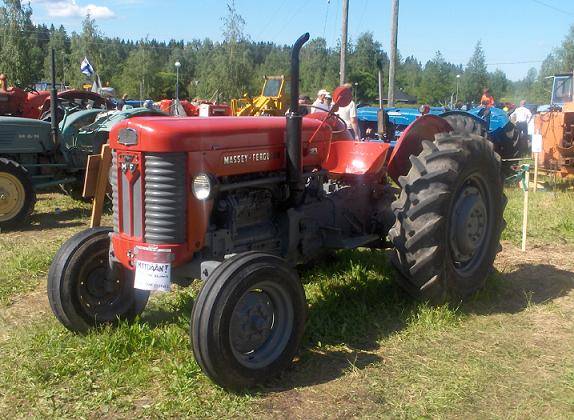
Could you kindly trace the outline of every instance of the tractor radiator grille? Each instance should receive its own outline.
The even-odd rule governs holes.
[[[145,242],[153,244],[174,244],[184,242],[186,233],[186,155],[182,153],[150,153],[145,155],[145,184],[144,200],[145,204],[145,213],[144,217],[145,223]]]
[[[112,152],[112,164],[110,169],[109,180],[112,187],[112,195],[113,217],[113,228],[114,232],[119,233],[119,210],[120,212],[119,203],[118,178],[117,169],[117,156],[116,152]]]

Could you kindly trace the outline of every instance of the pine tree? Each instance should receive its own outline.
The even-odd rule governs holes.
[[[488,87],[488,75],[485,55],[482,46],[481,41],[478,41],[473,54],[470,59],[466,67],[462,78],[461,89],[461,97],[464,101],[469,102],[473,101],[477,104],[480,100],[483,89]]]

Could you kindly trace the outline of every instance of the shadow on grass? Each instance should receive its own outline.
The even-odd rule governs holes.
[[[18,228],[19,231],[43,231],[49,229],[57,229],[75,227],[84,225],[84,222],[80,221],[90,217],[90,211],[82,208],[72,208],[63,210],[51,212],[41,212],[33,213],[30,219],[30,224]]]
[[[307,324],[300,359],[279,378],[261,388],[256,392],[268,393],[328,382],[338,378],[352,370],[359,370],[382,360],[378,352],[381,340],[408,327],[427,305],[412,300],[391,280],[394,273],[386,251],[344,251],[325,259],[320,264],[305,267],[300,274],[305,285],[309,307]],[[532,266],[524,265],[510,273],[495,272],[488,280],[486,288],[466,303],[455,309],[444,307],[445,312],[463,314],[477,314],[514,313],[519,312],[534,304],[544,303],[564,295],[574,288],[574,274],[545,264]],[[168,304],[174,311],[165,311],[166,306],[144,313],[143,320],[153,327],[168,323],[181,322],[188,324],[193,302],[191,295],[186,295]]]
[[[548,303],[557,298],[567,295],[574,287],[574,273],[560,269],[548,264],[538,264],[534,265],[522,264],[508,274],[497,271],[488,279],[486,287],[460,309],[465,312],[485,315],[499,313],[518,313],[533,305]]]

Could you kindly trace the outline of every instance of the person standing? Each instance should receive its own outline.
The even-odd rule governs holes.
[[[485,106],[488,108],[492,107],[495,105],[495,101],[488,88],[483,89],[483,94],[481,98],[481,105]]]
[[[317,94],[317,98],[313,104],[312,103],[312,107],[311,112],[324,111],[328,113],[329,109],[325,102],[325,97],[330,94],[327,90],[323,89],[320,89]]]
[[[357,112],[355,102],[351,101],[347,106],[343,107],[339,107],[336,113],[345,123],[348,129],[355,140],[359,139],[360,133],[358,123]],[[352,86],[349,84],[344,85],[349,88]]]
[[[127,93],[122,96],[122,97],[118,102],[117,104],[117,108],[118,110],[122,110],[125,105],[128,98],[128,97]]]
[[[532,114],[530,110],[525,107],[526,101],[521,99],[520,106],[514,110],[510,117],[512,121],[515,121],[515,126],[518,131],[519,141],[522,149],[528,144],[528,126],[532,118]]]

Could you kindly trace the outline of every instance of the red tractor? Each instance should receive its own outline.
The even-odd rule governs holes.
[[[50,120],[50,91],[38,91],[32,87],[21,88],[19,87],[8,87],[7,77],[3,74],[0,74],[0,116],[9,116],[35,119]],[[90,109],[95,109],[110,110],[114,107],[111,101],[96,93],[92,92],[77,90],[68,90],[57,93],[58,105],[56,109],[58,121],[63,119],[65,112],[71,113],[77,110]]]
[[[99,325],[134,319],[144,308],[151,289],[169,289],[169,281],[184,285],[199,278],[204,284],[195,302],[191,322],[191,341],[197,363],[212,380],[225,388],[240,389],[267,381],[291,363],[303,336],[307,305],[304,291],[295,267],[336,249],[394,247],[399,284],[414,296],[434,302],[463,299],[483,287],[499,248],[505,202],[499,158],[487,138],[456,132],[445,119],[430,114],[420,118],[404,131],[394,148],[387,142],[354,142],[345,127],[331,112],[302,118],[298,106],[299,51],[310,35],[306,34],[293,46],[291,70],[291,108],[286,117],[198,118],[145,117],[129,119],[115,126],[108,139],[113,153],[110,177],[113,193],[113,228],[93,227],[74,236],[63,245],[53,261],[48,277],[48,295],[53,312],[67,329],[81,334]],[[337,107],[350,103],[350,90],[338,88],[333,96]],[[401,186],[398,196],[392,182]]]

